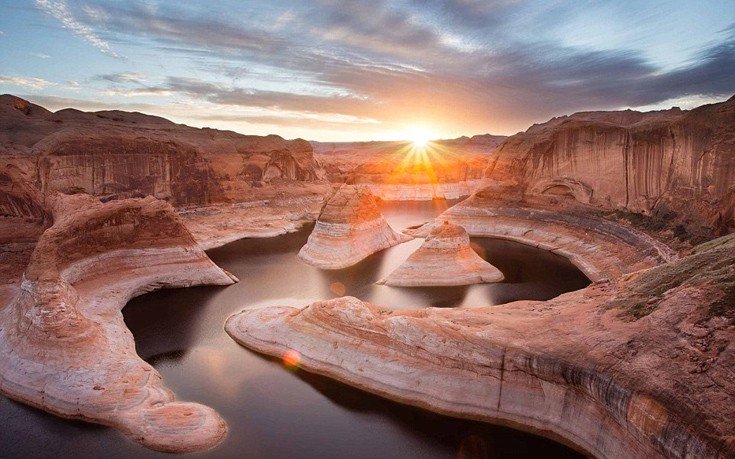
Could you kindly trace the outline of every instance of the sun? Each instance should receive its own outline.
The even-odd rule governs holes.
[[[414,147],[419,148],[427,147],[426,146],[429,142],[434,137],[431,131],[425,128],[421,127],[413,128],[406,133],[406,139],[412,143]]]

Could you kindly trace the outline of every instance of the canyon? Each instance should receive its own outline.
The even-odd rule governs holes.
[[[594,283],[548,301],[524,301],[484,308],[397,310],[347,296],[297,307],[284,305],[244,310],[228,319],[225,330],[240,344],[279,358],[291,348],[300,353],[302,367],[385,397],[446,414],[509,425],[548,436],[597,457],[727,457],[735,455],[730,423],[735,415],[735,238],[735,98],[691,110],[588,112],[557,118],[507,138],[490,135],[436,142],[423,149],[396,142],[330,144],[192,128],[148,115],[115,111],[87,113],[69,109],[53,113],[14,96],[0,96],[0,372],[0,390],[6,396],[60,415],[112,426],[134,440],[159,451],[194,451],[214,447],[228,431],[224,419],[205,405],[177,401],[154,368],[140,359],[119,312],[132,297],[157,289],[207,284],[226,285],[237,281],[214,264],[203,251],[245,237],[271,237],[317,222],[300,259],[325,269],[342,269],[390,245],[439,233],[443,225],[462,227],[468,236],[508,239],[563,255]],[[384,222],[374,199],[424,200],[470,196],[431,222],[397,233]]]

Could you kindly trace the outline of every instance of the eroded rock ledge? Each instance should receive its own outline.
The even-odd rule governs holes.
[[[433,228],[419,249],[410,255],[408,259],[389,275],[377,283],[392,286],[412,287],[417,286],[454,286],[474,284],[486,282],[498,282],[503,280],[504,276],[497,268],[484,260],[471,248],[469,236],[463,227],[446,222]]]
[[[412,237],[393,231],[383,217],[372,194],[367,188],[350,185],[341,185],[327,201],[306,244],[297,255],[302,261],[322,269],[342,269],[353,265],[376,252],[410,240]]]
[[[50,197],[46,200],[53,213],[53,225],[42,234],[19,286],[4,287],[0,292],[0,391],[9,397],[58,415],[112,426],[143,445],[160,451],[183,452],[206,449],[218,443],[228,430],[224,421],[212,408],[194,403],[176,401],[173,393],[164,386],[157,371],[137,356],[133,336],[125,326],[121,310],[132,297],[163,287],[185,287],[204,284],[227,285],[237,280],[216,266],[197,245],[169,204],[152,198],[123,200],[104,204],[86,195]]]
[[[430,224],[407,233],[417,237],[424,237],[435,227],[446,221],[464,227],[470,236],[489,237],[512,240],[553,252],[566,257],[593,281],[616,278],[623,274],[655,266],[677,258],[677,253],[649,236],[632,228],[601,217],[594,209],[572,205],[557,205],[543,197],[524,197],[507,188],[487,187],[461,203],[449,209]]]
[[[735,417],[735,248],[731,239],[728,244],[610,282],[601,282],[545,302],[522,301],[500,306],[473,309],[394,311],[347,297],[312,304],[302,309],[284,306],[245,310],[227,320],[226,330],[237,342],[260,352],[277,356],[292,348],[300,353],[303,368],[395,400],[447,414],[510,425],[554,438],[600,458],[703,457],[735,457],[732,421]]]

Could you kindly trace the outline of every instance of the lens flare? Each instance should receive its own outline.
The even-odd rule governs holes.
[[[331,292],[338,296],[344,296],[346,292],[346,286],[342,283],[337,281],[330,284],[329,288]]]
[[[290,369],[298,369],[300,365],[301,357],[300,353],[292,349],[290,349],[284,353],[283,358],[283,362],[286,367]]]

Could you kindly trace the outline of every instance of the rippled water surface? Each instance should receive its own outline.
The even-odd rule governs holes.
[[[323,272],[297,261],[296,254],[308,237],[311,226],[299,232],[271,239],[245,239],[208,252],[213,260],[242,279],[240,283],[227,287],[205,287],[160,291],[137,298],[123,310],[126,322],[135,336],[138,353],[157,368],[179,399],[199,402],[213,407],[227,420],[230,430],[224,442],[213,450],[184,457],[299,458],[340,458],[579,457],[577,453],[549,440],[513,430],[470,421],[458,420],[399,405],[308,373],[288,370],[279,363],[239,347],[222,329],[226,318],[246,307],[278,304],[305,305],[312,301],[350,295],[391,308],[460,307],[501,304],[518,299],[547,299],[587,285],[589,281],[564,258],[519,244],[489,239],[472,239],[477,251],[505,273],[504,283],[446,288],[399,288],[375,285],[422,243],[418,239],[375,255],[350,269]],[[112,429],[58,418],[0,397],[0,457],[172,457],[150,451],[128,440]],[[383,213],[395,229],[401,229],[426,222],[448,207],[445,201],[414,203],[383,203]]]

